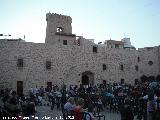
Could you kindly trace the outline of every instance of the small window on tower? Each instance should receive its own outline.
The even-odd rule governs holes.
[[[93,46],[93,52],[96,53],[97,53],[97,47],[95,46]]]
[[[63,40],[63,45],[67,45],[67,40]]]
[[[57,27],[57,32],[63,32],[65,30],[61,27]]]
[[[51,69],[51,61],[46,61],[46,69]]]
[[[22,68],[23,66],[23,58],[18,58],[17,65],[17,67]]]
[[[103,64],[103,70],[106,70],[107,68],[105,64]]]

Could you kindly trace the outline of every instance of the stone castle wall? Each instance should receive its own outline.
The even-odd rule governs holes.
[[[17,90],[17,81],[23,81],[23,89],[25,94],[31,87],[39,86],[38,87],[47,85],[47,82],[51,82],[59,86],[63,84],[69,85],[71,84],[76,85],[80,85],[82,82],[82,77],[84,72],[89,72],[88,76],[92,76],[90,78],[94,84],[102,83],[105,79],[107,83],[120,82],[122,78],[127,83],[135,84],[135,79],[140,79],[141,75],[152,76],[157,76],[160,72],[160,46],[151,48],[144,48],[136,50],[123,49],[109,48],[104,44],[96,44],[90,40],[81,37],[80,42],[80,46],[74,43],[76,39],[74,36],[68,37],[70,36],[60,36],[58,42],[58,35],[53,34],[54,30],[47,27],[46,35],[47,43],[35,43],[16,41],[0,40],[0,87],[3,88],[8,87]],[[24,63],[22,68],[17,67],[17,62],[18,58],[22,58]],[[51,69],[46,69],[46,61],[51,61]],[[68,40],[68,44],[63,46],[63,40]],[[97,47],[97,53],[93,52],[93,46]],[[48,36],[52,31],[53,36],[52,40],[50,37]],[[152,60],[153,64],[151,66],[147,63]],[[67,20],[71,23],[70,17],[66,17]],[[106,70],[103,70],[103,64],[106,65]],[[135,66],[138,66],[138,71],[135,70]],[[121,70],[121,65],[123,65],[123,70]],[[56,38],[56,43],[53,38]]]
[[[72,84],[77,85],[81,84],[82,73],[86,71],[91,71],[94,75],[94,84],[102,83],[102,79],[112,83],[115,82],[120,82],[121,79],[124,79],[126,83],[134,84],[134,79],[139,79],[143,75],[151,76],[151,75],[155,76],[159,74],[158,67],[157,47],[156,47],[149,51],[145,49],[138,50],[110,49],[106,49],[105,46],[98,46],[98,52],[93,54],[92,48],[93,44],[86,45],[82,46],[72,45],[74,46],[58,45],[51,45],[43,43],[33,43],[9,41],[7,42],[1,42],[0,46],[1,52],[0,56],[1,70],[0,72],[1,84],[4,82],[7,87],[13,87],[16,91],[16,81],[24,81],[24,93],[31,87],[40,86],[46,86],[46,82],[51,82],[60,86],[63,82],[68,85]],[[23,58],[24,62],[24,68],[17,68],[17,58]],[[51,70],[47,70],[44,63],[48,60],[51,61]],[[139,69],[137,72],[135,69],[135,65],[139,65]],[[108,67],[103,71],[102,66],[104,64]],[[120,66],[122,63],[125,69],[121,71]],[[148,61],[153,61],[153,65],[148,65]],[[137,58],[140,57],[140,61],[138,63]]]

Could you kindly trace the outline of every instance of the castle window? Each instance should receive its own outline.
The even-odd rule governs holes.
[[[57,32],[63,32],[65,30],[61,27],[57,27]]]
[[[151,67],[153,65],[153,61],[149,61],[148,63]]]
[[[96,53],[97,53],[97,47],[95,46],[93,46],[93,52]]]
[[[136,71],[140,70],[139,69],[138,65],[136,65],[135,68]]]
[[[23,66],[23,58],[18,58],[17,65],[17,67],[22,68]]]
[[[105,64],[103,64],[103,70],[107,70],[105,69],[107,68]]]
[[[123,65],[120,65],[120,68],[123,72],[124,69]]]
[[[63,40],[63,45],[67,45],[67,40]]]
[[[139,58],[138,56],[137,61],[140,62],[140,57]]]
[[[46,69],[51,69],[51,61],[46,61]]]

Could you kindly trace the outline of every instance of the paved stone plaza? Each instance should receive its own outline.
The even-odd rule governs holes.
[[[63,119],[62,116],[62,112],[59,108],[57,111],[56,107],[52,110],[51,111],[50,106],[46,106],[42,105],[44,106],[36,106],[36,110],[37,112],[35,118],[36,120],[38,117],[38,120],[42,120],[40,119],[45,120],[45,119],[48,120],[46,119],[51,120],[58,120]],[[119,113],[111,112],[110,112],[105,109],[105,111],[100,113],[105,115],[105,120],[120,120],[120,115]],[[3,106],[3,104],[1,100],[0,101],[0,105]]]

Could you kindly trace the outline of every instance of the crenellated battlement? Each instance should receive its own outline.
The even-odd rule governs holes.
[[[47,22],[49,20],[55,19],[59,19],[67,21],[71,23],[72,23],[72,18],[69,16],[55,13],[48,13],[46,14],[46,18]]]

